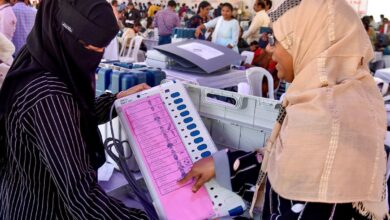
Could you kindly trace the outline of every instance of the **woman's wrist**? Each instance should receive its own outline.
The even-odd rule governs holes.
[[[125,95],[124,96],[125,91],[121,91],[119,92],[115,95],[116,99],[119,99],[124,97]]]

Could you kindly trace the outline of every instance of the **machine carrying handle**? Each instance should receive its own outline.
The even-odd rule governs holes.
[[[240,96],[237,96],[235,93],[227,91],[223,91],[215,89],[206,89],[202,91],[201,97],[201,101],[206,104],[210,104],[217,105],[228,108],[233,109],[241,109],[242,107],[244,97]]]

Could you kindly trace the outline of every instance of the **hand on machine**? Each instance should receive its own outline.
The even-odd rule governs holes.
[[[203,36],[203,34],[202,30],[206,28],[205,25],[201,24],[203,25],[201,25],[197,27],[195,33],[195,37],[198,39],[202,34]]]
[[[198,191],[205,183],[210,181],[211,179],[215,177],[215,168],[214,161],[212,156],[211,156],[204,158],[194,163],[191,169],[186,175],[186,176],[177,183],[181,184],[184,184],[194,178],[195,182],[192,188],[192,190],[194,193]]]
[[[214,160],[212,156],[210,156],[199,160],[194,163],[191,169],[186,175],[184,178],[178,181],[179,184],[184,184],[193,179],[195,180],[192,190],[195,193],[206,183],[208,182],[215,177],[215,167]],[[257,149],[257,157],[259,164],[263,160],[264,154],[264,150],[262,147],[258,147]],[[234,166],[238,166],[240,165],[235,163]]]
[[[234,216],[241,215],[246,209],[245,203],[240,196],[218,184],[215,179],[215,173],[214,162],[211,156],[217,149],[200,117],[192,103],[186,89],[180,82],[173,81],[144,91],[148,87],[144,85],[136,86],[117,96],[122,97],[115,102],[115,107],[127,134],[132,151],[139,166],[152,199],[152,204],[148,203],[150,207],[154,206],[160,219],[178,220],[184,218],[189,220],[210,219],[226,216]],[[190,182],[192,178],[196,179],[195,184]],[[133,95],[137,91],[142,91]],[[178,179],[182,179],[179,184]],[[179,203],[182,208],[178,208]],[[138,188],[135,184],[134,188]]]
[[[128,89],[124,91],[119,92],[116,96],[118,100],[119,99],[125,97],[144,90],[146,90],[152,88],[145,83],[143,83],[138,85],[137,85]]]

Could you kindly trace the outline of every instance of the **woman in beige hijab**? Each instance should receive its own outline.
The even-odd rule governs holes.
[[[384,142],[386,127],[386,118],[383,101],[368,68],[368,63],[373,57],[372,47],[358,16],[346,2],[341,0],[283,0],[269,12],[272,23],[273,35],[269,35],[269,44],[267,48],[273,54],[273,58],[278,64],[278,77],[291,83],[284,99],[280,113],[272,134],[260,157],[257,153],[227,152],[223,151],[196,163],[191,171],[181,182],[185,182],[194,176],[196,180],[193,190],[197,191],[202,184],[215,176],[222,185],[235,191],[251,202],[251,212],[263,209],[263,219],[387,219],[386,194],[386,157],[384,149]],[[269,187],[265,195],[263,190],[267,179]],[[253,195],[253,199],[247,199]]]

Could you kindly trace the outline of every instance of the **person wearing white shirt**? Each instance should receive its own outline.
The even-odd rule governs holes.
[[[237,46],[239,38],[240,31],[240,27],[238,21],[232,16],[233,10],[233,6],[229,3],[223,3],[221,11],[222,15],[208,22],[197,27],[195,37],[198,38],[203,34],[201,30],[206,29],[214,28],[212,35],[212,42],[232,49],[238,53],[238,48]]]
[[[242,38],[246,39],[249,44],[254,41],[258,41],[260,37],[260,28],[263,27],[269,27],[270,20],[265,10],[265,3],[261,0],[257,0],[254,4],[253,8],[256,13],[255,17],[254,17],[250,26],[248,30],[244,32]]]
[[[4,80],[9,69],[11,64],[12,64],[13,60],[12,54],[15,52],[15,48],[11,41],[2,33],[0,31],[0,87],[1,89]]]
[[[15,15],[9,0],[0,0],[0,33],[3,33],[8,39],[12,41],[16,28],[17,19]]]

